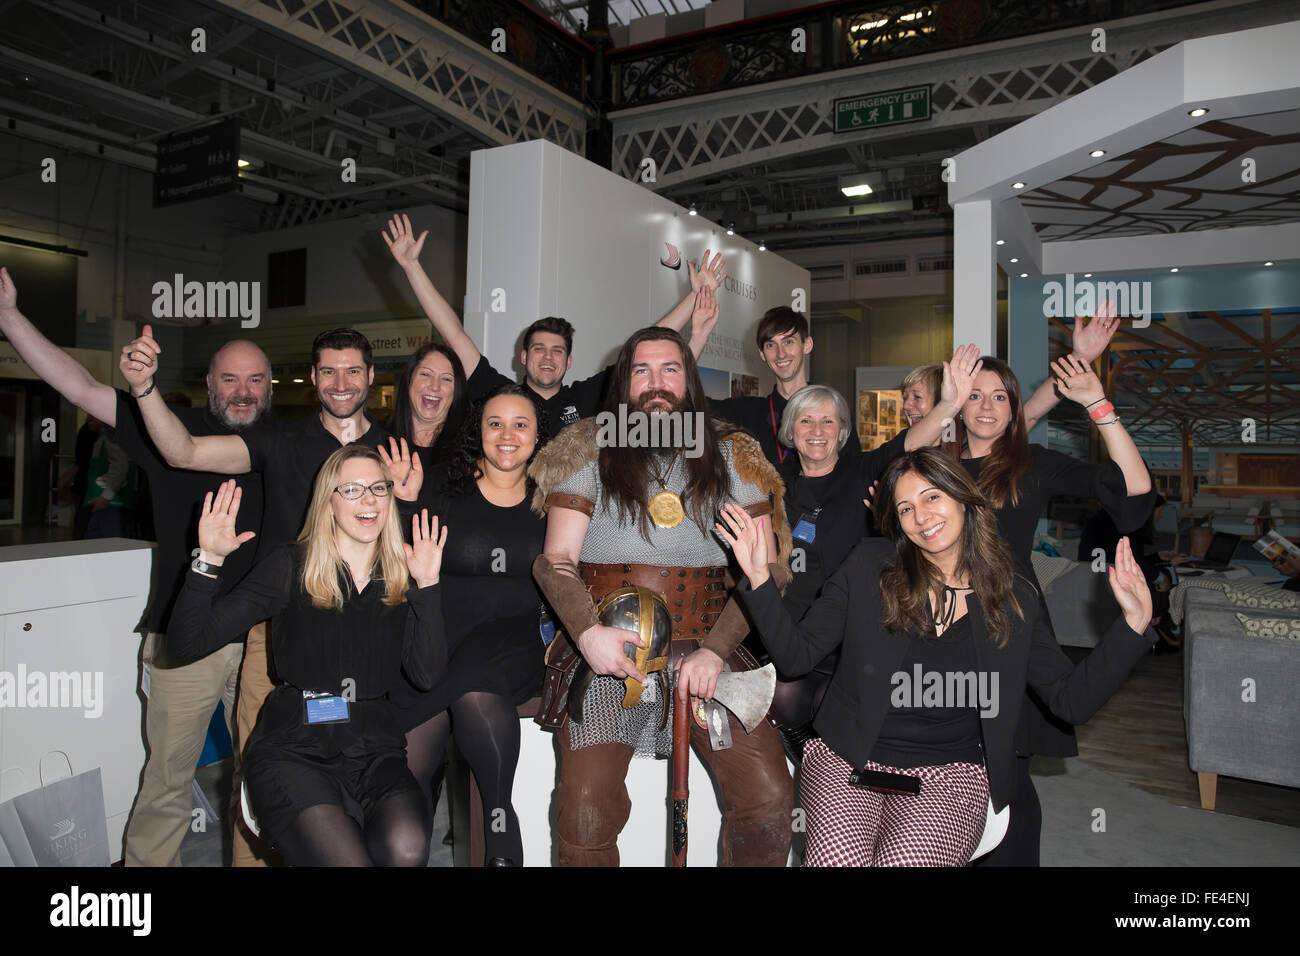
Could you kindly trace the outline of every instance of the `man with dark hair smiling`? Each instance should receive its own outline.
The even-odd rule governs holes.
[[[387,442],[390,434],[364,410],[374,374],[369,340],[353,329],[337,329],[319,334],[313,343],[311,376],[320,405],[318,413],[296,422],[274,422],[237,434],[193,435],[161,399],[152,384],[161,350],[147,324],[142,335],[123,349],[120,367],[156,447],[171,467],[226,475],[261,474],[267,506],[255,554],[262,557],[280,544],[295,539],[303,525],[317,471],[335,449],[356,442],[375,448]],[[265,621],[250,632],[240,679],[237,747],[243,747],[271,688],[266,652],[269,627]],[[254,865],[253,858],[236,853],[235,865]]]
[[[538,395],[554,430],[597,414],[610,369],[605,367],[592,376],[565,385],[562,380],[572,366],[573,325],[565,319],[553,316],[535,321],[524,331],[519,359],[525,374],[524,384]],[[471,401],[479,401],[502,384],[513,381],[488,363],[418,261],[427,230],[416,237],[407,215],[393,216],[383,236],[396,262],[402,267],[420,304],[438,334],[457,353],[467,380],[467,393]],[[656,324],[680,332],[690,320],[698,293],[703,289],[715,290],[727,276],[720,253],[711,257],[707,249],[699,268],[687,261],[690,288],[685,297]],[[696,342],[691,345],[698,358]]]
[[[777,437],[784,411],[790,397],[800,389],[808,385],[807,358],[814,348],[807,318],[785,305],[767,310],[759,323],[755,337],[762,357],[778,381],[767,396],[747,396],[709,401],[712,414],[742,427],[758,440],[767,459],[778,468],[792,451],[781,445]],[[698,355],[704,341],[717,321],[717,308],[710,295],[701,297],[692,334],[692,351]],[[841,449],[841,457],[852,458],[861,454],[861,447],[855,432]]]
[[[150,601],[142,622],[146,634],[142,657],[148,681],[145,729],[148,752],[139,790],[125,834],[124,863],[131,866],[179,866],[181,845],[192,821],[192,781],[213,711],[221,701],[233,736],[236,707],[236,684],[243,655],[243,636],[199,661],[174,667],[165,655],[165,639],[172,609],[184,580],[197,539],[192,517],[207,493],[216,489],[227,475],[176,470],[168,466],[147,437],[145,427],[127,393],[96,381],[84,367],[47,339],[16,309],[17,291],[6,270],[0,268],[0,329],[27,364],[68,401],[105,423],[105,431],[150,478],[157,544]],[[232,437],[260,422],[269,411],[272,393],[270,365],[262,350],[247,340],[232,340],[213,353],[207,378],[208,400],[206,408],[173,407],[170,411],[194,435]],[[262,481],[258,474],[239,474],[243,498],[237,532],[258,531],[262,517]],[[232,590],[253,566],[253,553],[228,561],[221,583],[221,594]]]

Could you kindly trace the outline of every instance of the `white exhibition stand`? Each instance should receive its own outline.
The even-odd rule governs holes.
[[[53,753],[68,755],[45,760],[45,774],[56,779],[66,775],[69,761],[74,774],[101,768],[111,860],[120,859],[125,823],[137,790],[144,757],[142,700],[137,692],[141,638],[135,631],[149,596],[153,544],[124,538],[0,547],[0,678],[12,682],[21,675],[46,674],[90,674],[92,682],[102,678],[101,712],[95,717],[83,706],[66,706],[73,695],[35,707],[25,705],[36,698],[24,697],[21,705],[0,706],[0,802],[41,786],[41,759]]]

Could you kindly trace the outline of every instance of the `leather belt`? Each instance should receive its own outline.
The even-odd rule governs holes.
[[[703,640],[726,604],[726,566],[685,568],[634,564],[598,564],[580,563],[579,573],[596,603],[611,591],[624,586],[641,586],[660,594],[667,603],[673,623],[673,640]]]

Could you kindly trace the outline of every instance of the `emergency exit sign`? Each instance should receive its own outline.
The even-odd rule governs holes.
[[[833,103],[834,133],[850,132],[896,124],[930,119],[930,85],[921,86],[851,97],[836,98]]]

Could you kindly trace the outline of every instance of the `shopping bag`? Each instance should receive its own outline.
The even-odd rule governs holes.
[[[36,866],[36,861],[26,837],[16,810],[10,801],[0,802],[0,867]],[[26,777],[19,768],[5,768],[0,774],[16,773],[22,776],[25,784]]]
[[[69,777],[45,783],[45,756],[40,763],[40,786],[0,804],[0,831],[9,854],[17,865],[52,867],[108,866],[110,862],[105,807],[100,768],[73,775],[69,758],[63,752],[51,752],[61,755],[69,768]]]

